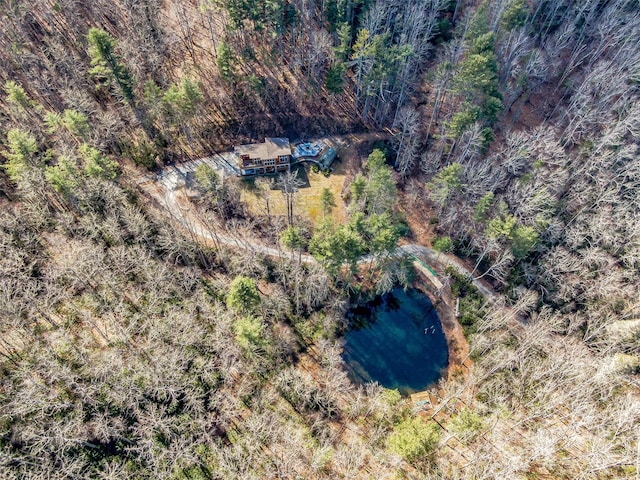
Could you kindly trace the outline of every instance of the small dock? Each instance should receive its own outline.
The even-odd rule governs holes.
[[[436,291],[440,292],[444,287],[438,278],[437,273],[425,263],[416,257],[414,256],[413,264],[416,269],[422,273],[431,284],[435,287]]]
[[[425,410],[430,409],[433,405],[431,396],[428,391],[421,391],[423,392],[418,392],[410,395],[410,403],[415,406],[419,407]]]

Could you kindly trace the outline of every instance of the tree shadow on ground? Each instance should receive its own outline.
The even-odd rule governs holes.
[[[292,171],[297,171],[297,177],[301,184],[299,188],[311,188],[310,181],[308,175],[307,168],[309,168],[304,165],[297,165],[292,168]]]

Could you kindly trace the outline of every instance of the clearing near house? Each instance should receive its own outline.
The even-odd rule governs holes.
[[[313,167],[311,163],[300,163],[292,167],[292,172],[297,172],[298,178],[302,184],[296,194],[294,201],[294,214],[303,216],[315,223],[322,220],[323,212],[321,196],[324,189],[329,189],[333,195],[335,205],[331,210],[331,214],[337,222],[342,223],[347,220],[346,204],[343,197],[346,192],[354,170],[362,160],[358,152],[360,144],[370,139],[371,134],[358,137],[352,135],[338,136],[320,140],[316,143],[322,142],[337,152],[337,159],[332,164],[330,173],[327,175]],[[263,215],[267,214],[266,202],[262,193],[256,182],[259,177],[246,180],[241,196],[241,201],[245,203],[253,214]],[[275,188],[269,192],[269,210],[272,215],[285,216],[287,212],[285,197],[277,188],[277,177],[272,176]]]

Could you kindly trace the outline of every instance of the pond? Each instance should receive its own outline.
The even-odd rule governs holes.
[[[428,297],[417,289],[407,289],[397,288],[386,294],[378,297],[365,305],[352,308],[347,314],[352,326],[346,333],[343,354],[349,376],[355,383],[377,382],[383,386],[392,389],[397,388],[401,394],[406,395],[423,390],[437,382],[448,362],[448,350],[446,340],[437,314]]]

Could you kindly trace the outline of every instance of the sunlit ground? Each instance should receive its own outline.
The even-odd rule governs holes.
[[[298,167],[298,177],[305,183],[295,195],[294,214],[305,216],[315,223],[322,220],[322,214],[321,193],[324,188],[329,188],[333,193],[336,206],[332,209],[331,215],[339,222],[344,222],[347,217],[345,203],[341,197],[345,179],[344,162],[337,160],[332,166],[333,170],[327,178],[321,173],[312,173],[310,166]],[[253,214],[266,215],[266,204],[264,199],[259,196],[258,189],[253,186],[249,180],[242,190],[241,199],[248,207]],[[272,215],[286,215],[286,205],[284,196],[280,190],[274,189],[270,193],[270,211]],[[277,177],[272,177],[277,183]]]

